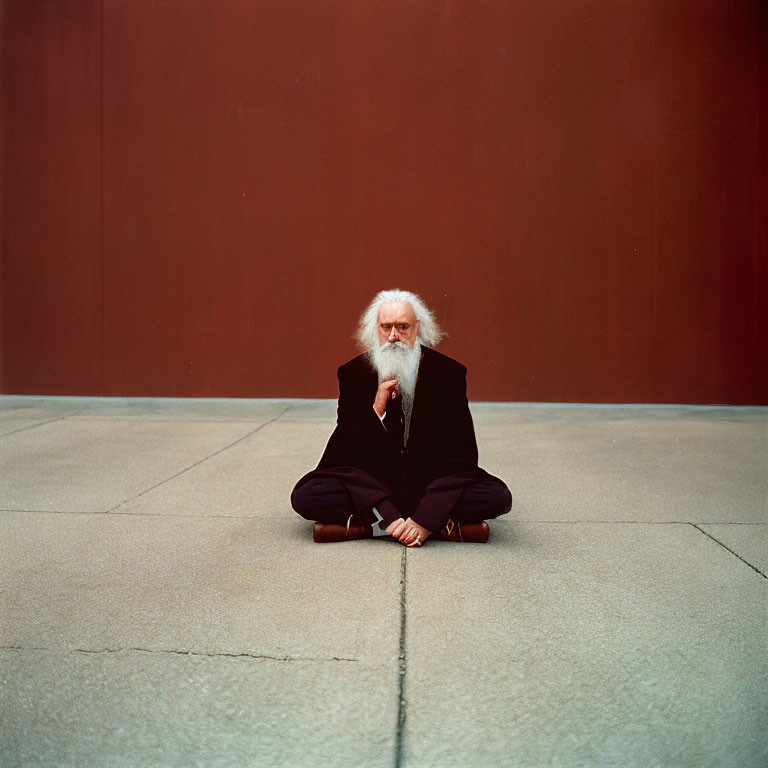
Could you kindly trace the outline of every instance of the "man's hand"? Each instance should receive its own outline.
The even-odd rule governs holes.
[[[431,534],[431,532],[416,523],[409,517],[407,520],[399,519],[390,524],[387,528],[387,532],[402,543],[410,547],[420,547]]]
[[[405,531],[405,521],[403,518],[399,518],[388,525],[386,529],[387,533],[391,535],[396,538],[398,538],[400,532]]]
[[[391,399],[393,399],[399,395],[397,388],[397,379],[391,379],[380,382],[378,388],[373,406],[379,418],[383,418],[386,411],[387,402]]]

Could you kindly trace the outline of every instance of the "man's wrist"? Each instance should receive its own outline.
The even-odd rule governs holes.
[[[413,523],[415,523],[426,530],[430,533],[430,535],[434,533],[430,526],[426,524],[419,518],[418,513],[418,509],[410,518]]]
[[[377,510],[387,525],[388,525],[397,520],[402,518],[402,516],[393,502],[390,498],[384,498],[375,504]]]

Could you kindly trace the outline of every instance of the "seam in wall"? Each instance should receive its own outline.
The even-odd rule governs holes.
[[[100,345],[99,351],[100,361],[100,391],[103,396],[105,392],[105,318],[104,241],[104,114],[104,0],[101,0],[100,25],[100,98],[99,110],[100,120],[100,244]]]

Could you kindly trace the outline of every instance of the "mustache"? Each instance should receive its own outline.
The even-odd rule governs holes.
[[[405,352],[411,352],[412,348],[407,345],[404,342],[399,341],[395,342],[386,342],[378,348],[378,353],[388,355]]]

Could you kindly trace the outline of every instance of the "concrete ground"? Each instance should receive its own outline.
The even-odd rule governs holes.
[[[289,493],[296,479],[314,466],[333,426],[335,405],[329,401],[221,401],[54,399],[0,397],[0,743],[2,766],[142,766],[446,766],[765,767],[768,754],[768,409],[721,407],[617,407],[473,404],[482,465],[508,482],[514,497],[513,512],[493,524],[488,545],[431,542],[410,551],[390,539],[315,546],[310,525],[290,510]]]

